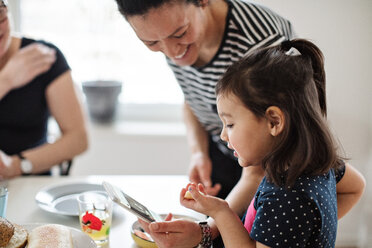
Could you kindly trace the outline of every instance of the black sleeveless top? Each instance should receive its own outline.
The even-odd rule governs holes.
[[[26,38],[22,38],[21,44],[21,48],[35,42],[41,43],[55,49],[56,51],[56,61],[48,71],[34,78],[31,82],[20,88],[12,90],[0,100],[0,149],[9,155],[12,155],[23,151],[27,149],[34,148],[47,142],[47,130],[48,118],[50,115],[46,100],[46,88],[59,76],[70,69],[68,64],[60,50],[52,44],[42,41],[38,41]]]

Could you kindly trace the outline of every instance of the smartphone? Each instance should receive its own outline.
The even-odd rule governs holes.
[[[112,201],[113,201],[119,205],[135,215],[139,218],[149,223],[151,222],[162,221],[162,218],[156,213],[150,210],[142,204],[123,192],[119,187],[115,186],[110,183],[106,182],[103,182],[102,184]]]

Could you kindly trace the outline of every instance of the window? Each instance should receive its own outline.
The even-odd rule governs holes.
[[[105,79],[119,80],[123,82],[123,89],[120,101],[124,103],[149,104],[155,103],[178,104],[182,103],[183,99],[182,93],[171,71],[168,67],[162,54],[149,51],[138,39],[128,24],[118,11],[115,0],[21,0],[19,8],[20,20],[16,20],[23,35],[52,42],[60,48],[66,57],[72,69],[74,80],[78,83],[88,80]]]

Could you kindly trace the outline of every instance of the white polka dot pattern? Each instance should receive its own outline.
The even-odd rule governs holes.
[[[335,172],[333,169],[328,173],[318,176],[303,176],[298,178],[294,186],[289,188],[279,187],[267,181],[266,176],[262,181],[256,193],[255,198],[254,207],[257,211],[250,235],[252,239],[271,247],[334,247],[336,238],[337,228],[337,206],[336,183],[342,178],[345,168],[344,166]]]

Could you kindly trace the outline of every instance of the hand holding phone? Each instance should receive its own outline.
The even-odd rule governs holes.
[[[133,198],[126,194],[119,188],[107,182],[103,182],[102,184],[112,201],[113,201],[130,212],[134,214],[139,218],[149,223],[151,222],[162,221],[161,217],[156,213],[150,210],[142,204],[135,200]]]

